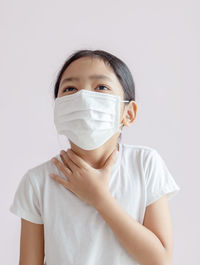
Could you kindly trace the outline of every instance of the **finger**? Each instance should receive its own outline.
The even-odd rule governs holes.
[[[72,161],[66,152],[65,153],[64,155],[62,151],[63,160],[64,159],[69,166],[69,167],[72,172],[72,173],[76,171],[79,167]]]
[[[66,159],[64,159],[63,155],[60,154],[60,157],[64,165],[66,165],[67,168],[70,172],[71,175],[72,173],[72,171],[70,169],[70,167],[67,163]]]
[[[71,187],[72,189],[71,182],[66,180],[55,174],[51,173],[50,174],[51,178],[61,184],[65,187],[72,191],[71,189]]]
[[[75,153],[72,149],[68,149],[66,153],[67,153],[71,160],[80,168],[82,168],[89,169],[90,165],[83,159]]]
[[[64,176],[65,174],[66,176],[71,174],[71,170],[68,168],[61,162],[56,158],[55,158],[51,159],[51,160],[58,169],[62,172],[63,172]]]

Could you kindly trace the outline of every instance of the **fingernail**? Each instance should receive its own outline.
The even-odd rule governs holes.
[[[61,155],[65,155],[65,151],[63,150],[61,150],[60,153]]]

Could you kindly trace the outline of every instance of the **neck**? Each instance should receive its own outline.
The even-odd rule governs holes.
[[[88,163],[92,167],[97,169],[102,168],[106,161],[113,151],[117,148],[118,152],[119,150],[119,144],[117,143],[117,139],[114,141],[108,141],[103,145],[96,149],[92,150],[85,150],[81,148],[74,144],[70,141],[71,147],[72,150],[79,156]]]

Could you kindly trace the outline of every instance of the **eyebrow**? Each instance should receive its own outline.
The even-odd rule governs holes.
[[[93,75],[89,76],[89,79],[93,80],[96,79],[101,79],[105,80],[112,81],[111,78],[107,77],[109,76],[101,75]],[[61,84],[61,85],[66,82],[74,81],[78,81],[81,79],[77,77],[69,77],[64,79],[63,80]]]

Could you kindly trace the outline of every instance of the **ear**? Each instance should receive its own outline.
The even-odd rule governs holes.
[[[125,106],[125,108],[122,122],[124,125],[125,126],[129,127],[134,121],[136,119],[137,109],[138,109],[137,105],[135,101],[130,101],[128,105]]]

